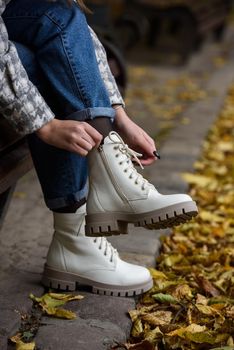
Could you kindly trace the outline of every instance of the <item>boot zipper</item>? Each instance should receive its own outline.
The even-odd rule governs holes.
[[[103,151],[103,147],[101,144],[98,148],[100,155],[103,161],[104,166],[108,174],[115,189],[118,194],[125,203],[128,203],[128,201],[127,199],[120,189],[110,169],[108,164],[107,159],[104,152]]]

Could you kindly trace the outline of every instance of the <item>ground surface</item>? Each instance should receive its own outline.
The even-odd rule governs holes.
[[[157,67],[143,64],[130,64],[130,83],[126,100],[131,116],[154,137],[159,140],[159,150],[163,159],[144,171],[145,176],[163,193],[186,192],[186,185],[180,177],[180,172],[192,170],[193,163],[199,155],[201,146],[208,130],[217,116],[222,104],[228,87],[234,78],[233,52],[231,45],[234,34],[233,30],[230,30],[221,46],[208,41],[201,51],[195,55],[187,65],[180,67]],[[0,236],[0,350],[11,349],[12,345],[7,345],[7,337],[15,333],[20,325],[20,314],[31,310],[31,302],[28,297],[30,292],[40,295],[45,291],[39,282],[48,247],[52,236],[52,228],[51,213],[44,207],[42,195],[33,171],[19,182]],[[114,340],[123,341],[128,337],[131,325],[126,313],[130,309],[134,308],[135,302],[134,298],[118,298],[97,296],[86,292],[81,292],[86,297],[78,303],[71,304],[71,308],[79,314],[75,321],[64,321],[55,319],[43,318],[36,340],[39,349],[44,350],[54,349],[61,350],[101,350],[108,349]],[[159,232],[132,229],[129,236],[110,239],[125,259],[147,266],[153,266],[159,247]]]

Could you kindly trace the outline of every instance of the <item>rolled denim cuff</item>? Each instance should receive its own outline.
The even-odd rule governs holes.
[[[52,210],[54,209],[63,208],[72,205],[78,201],[79,201],[85,198],[86,200],[88,193],[88,181],[85,186],[80,190],[74,193],[68,194],[63,197],[55,198],[52,199],[44,198],[46,204],[48,208]]]
[[[115,111],[113,108],[99,107],[92,107],[94,108],[89,108],[78,111],[75,112],[70,114],[67,116],[66,117],[67,120],[76,120],[80,121],[91,120],[98,117],[105,117],[114,118],[115,116]]]

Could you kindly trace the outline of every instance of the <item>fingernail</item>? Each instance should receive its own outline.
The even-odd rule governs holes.
[[[160,154],[156,151],[153,152],[153,153],[156,158],[161,159],[161,158]]]

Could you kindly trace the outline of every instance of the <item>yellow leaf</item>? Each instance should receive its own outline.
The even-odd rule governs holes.
[[[213,178],[202,175],[187,173],[183,173],[182,176],[184,180],[190,184],[194,184],[197,185],[201,187],[206,187],[211,184],[216,183],[214,179]]]
[[[138,319],[133,323],[132,332],[131,330],[131,335],[134,337],[139,337],[142,332],[143,332],[143,328],[142,323],[140,319]]]
[[[164,265],[170,267],[180,262],[183,258],[183,256],[178,254],[176,255],[172,255],[165,257],[164,261],[163,262]]]
[[[35,301],[39,303],[41,305],[45,305],[49,307],[54,307],[61,306],[65,304],[70,301],[75,300],[80,300],[84,298],[83,296],[79,295],[64,294],[54,293],[47,293],[40,297],[36,297],[32,294],[30,294],[30,298]]]
[[[153,268],[149,268],[150,273],[152,277],[152,278],[159,279],[168,279],[166,275],[164,273]]]
[[[21,333],[19,333],[14,336],[10,338],[11,341],[16,344],[16,350],[34,350],[36,345],[35,346],[35,342],[25,343],[21,340],[21,335],[22,337]]]
[[[84,296],[78,295],[65,294],[53,293],[48,293],[48,295],[52,298],[60,300],[65,300],[66,302],[68,301],[77,300],[81,300],[85,297]]]
[[[74,312],[67,310],[59,308],[53,307],[49,307],[45,306],[44,305],[43,310],[47,315],[53,316],[58,318],[69,319],[74,319],[76,318],[76,314]]]
[[[218,142],[216,146],[217,148],[218,149],[223,152],[233,152],[234,150],[234,146],[233,142],[229,142],[221,141],[219,142]]]
[[[203,210],[199,213],[199,217],[203,220],[209,222],[218,222],[216,223],[222,222],[226,219],[225,218],[208,211]]]
[[[198,305],[200,304],[196,305],[197,309],[202,313],[206,315],[214,315],[216,314],[216,310],[215,310],[212,308],[206,305]]]
[[[153,343],[157,340],[162,338],[163,336],[163,334],[159,328],[160,327],[156,327],[155,329],[149,331],[144,334],[144,339],[150,341],[148,342]]]
[[[132,321],[132,322],[136,321],[139,316],[140,312],[139,310],[130,310],[129,313],[130,317]]]
[[[177,299],[181,300],[185,298],[185,299],[189,299],[193,298],[193,295],[191,289],[188,284],[183,284],[176,286],[176,288],[172,291],[171,295]]]
[[[46,314],[49,315],[60,318],[71,319],[72,319],[76,318],[76,314],[71,311],[63,309],[59,309],[58,307],[63,305],[70,301],[83,299],[83,296],[79,295],[64,294],[54,293],[47,293],[40,297],[36,297],[32,294],[30,294],[30,297],[33,301],[38,303]]]
[[[34,350],[36,345],[35,342],[27,343],[25,343],[21,341],[17,343],[16,344],[16,350]]]
[[[150,325],[157,326],[161,325],[168,324],[171,322],[172,316],[172,312],[170,311],[157,311],[141,316],[141,320],[150,324]]]
[[[205,331],[206,330],[206,326],[201,326],[197,324],[192,324],[187,327],[182,327],[171,332],[166,335],[171,336],[179,336],[183,337],[186,332],[196,333],[200,333]]]
[[[207,305],[208,303],[208,299],[202,295],[198,293],[196,299],[196,304]]]

